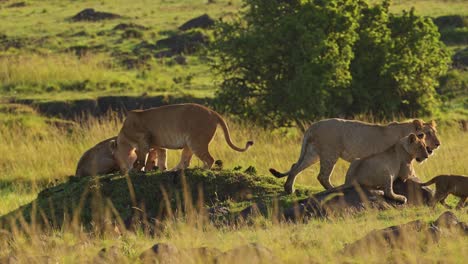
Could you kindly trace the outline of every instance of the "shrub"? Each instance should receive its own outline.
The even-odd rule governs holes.
[[[245,0],[246,9],[231,21],[218,23],[215,32],[215,42],[212,50],[221,59],[212,66],[222,81],[217,94],[217,108],[256,120],[265,125],[286,126],[326,116],[349,116],[366,113],[387,117],[397,114],[428,114],[435,110],[438,102],[435,90],[438,77],[445,73],[450,58],[439,40],[440,35],[431,19],[415,16],[413,10],[406,12],[401,16],[395,16],[389,13],[387,0],[383,4],[370,6],[365,1],[336,0],[324,1],[283,1]]]

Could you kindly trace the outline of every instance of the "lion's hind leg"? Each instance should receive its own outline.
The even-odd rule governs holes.
[[[178,165],[169,171],[176,171],[185,169],[189,167],[193,154],[193,153],[190,148],[186,146],[183,150],[182,152],[180,161]]]
[[[320,158],[313,145],[312,144],[308,144],[305,150],[297,163],[293,164],[290,171],[289,172],[287,180],[284,186],[285,190],[287,193],[291,193],[295,190],[293,186],[296,178],[298,174],[308,167],[317,162]]]

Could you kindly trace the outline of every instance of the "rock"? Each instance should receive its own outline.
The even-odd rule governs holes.
[[[239,256],[242,256],[242,259],[249,259],[248,264],[263,263],[278,263],[279,261],[278,257],[269,249],[260,244],[256,243],[249,244],[232,249],[220,255],[215,259],[215,263],[239,263]]]
[[[439,228],[445,228],[450,229],[458,225],[459,221],[455,214],[449,211],[445,211],[447,212],[442,213],[439,217],[433,224]]]
[[[119,253],[120,253],[119,249],[115,246],[111,246],[110,248],[102,248],[94,259],[93,263],[105,263],[114,262],[119,260]]]
[[[187,63],[186,57],[182,56],[183,55],[179,55],[175,57],[174,60],[177,64],[182,65],[186,65]]]
[[[331,213],[339,213],[343,211],[351,212],[363,210],[367,208],[375,208],[381,210],[402,206],[395,200],[384,197],[382,192],[352,186],[350,187],[341,187],[317,193],[306,199],[298,201],[297,204],[283,210],[283,215],[284,219],[294,221],[305,218],[325,218]],[[408,204],[415,205],[428,205],[433,195],[430,188],[422,186],[416,177],[403,182],[399,180],[395,181],[394,186],[395,193],[405,195],[408,199]]]
[[[162,243],[158,243],[154,245],[149,249],[143,252],[139,257],[142,261],[146,263],[155,260],[165,263],[167,263],[176,262],[179,258],[179,249],[175,246],[171,244]]]
[[[192,19],[188,21],[179,27],[180,30],[184,31],[195,28],[208,28],[213,26],[214,24],[214,20],[210,18],[207,14],[205,14],[198,17]]]
[[[183,52],[189,54],[194,53],[201,46],[208,44],[208,38],[200,32],[191,32],[193,33],[188,33],[177,35],[172,36],[168,38],[159,40],[156,43],[157,48],[169,48],[172,52],[177,53],[181,53]]]
[[[396,248],[400,249],[417,246],[421,244],[426,245],[430,243],[438,242],[440,236],[440,232],[437,227],[431,226],[420,220],[416,220],[411,222],[397,226],[393,226],[379,230],[373,230],[362,238],[352,243],[345,245],[342,253],[353,255],[390,248],[394,249]]]
[[[466,223],[459,221],[455,214],[449,211],[445,211],[447,212],[442,213],[437,220],[433,222],[433,225],[441,230],[446,230],[454,232],[458,232],[463,235],[468,235],[468,226]]]
[[[408,199],[406,204],[413,205],[429,205],[431,200],[433,196],[433,192],[429,187],[425,186],[421,186],[421,181],[416,177],[407,179],[404,183],[402,180],[398,179],[394,182],[393,187],[395,193],[397,194],[404,195]]]
[[[103,20],[114,19],[122,17],[120,15],[106,12],[102,12],[96,11],[92,8],[88,8],[81,11],[71,18],[71,20],[76,22],[81,21],[94,21],[92,22]]]

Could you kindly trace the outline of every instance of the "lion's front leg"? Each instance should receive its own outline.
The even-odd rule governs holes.
[[[393,182],[394,176],[393,178],[390,174],[389,176],[386,176],[386,179],[384,189],[384,194],[385,196],[394,200],[402,202],[404,205],[407,201],[407,199],[405,196],[401,195],[395,194],[393,190]]]

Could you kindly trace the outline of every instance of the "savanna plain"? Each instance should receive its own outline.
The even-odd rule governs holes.
[[[112,111],[98,117],[86,114],[74,119],[63,119],[57,114],[43,114],[44,106],[104,96],[148,96],[210,98],[214,95],[218,81],[210,70],[211,57],[202,50],[191,54],[184,54],[185,63],[177,63],[171,58],[149,58],[141,54],[148,51],[143,44],[177,34],[177,27],[192,18],[206,13],[213,18],[228,18],[242,9],[242,1],[126,0],[106,1],[7,1],[0,1],[0,156],[0,215],[5,215],[35,200],[42,190],[68,182],[81,155],[96,143],[116,135],[123,122],[122,116]],[[139,263],[141,253],[157,243],[168,243],[180,248],[210,247],[225,251],[251,243],[258,243],[271,250],[279,263],[465,263],[468,258],[468,237],[448,232],[439,242],[434,244],[416,240],[402,248],[373,250],[352,256],[339,253],[345,245],[363,237],[371,231],[420,219],[428,223],[435,220],[447,209],[438,204],[435,208],[406,206],[380,211],[376,209],[296,223],[261,216],[248,223],[223,224],[208,220],[201,212],[190,217],[180,215],[163,220],[154,231],[114,229],[99,232],[75,220],[67,225],[44,228],[31,221],[12,231],[0,229],[0,263],[83,263],[94,262]],[[254,167],[258,177],[271,178],[268,168],[287,170],[298,159],[303,133],[297,128],[268,129],[226,114],[233,140],[239,146],[249,139],[256,142],[246,153],[237,153],[228,147],[220,129],[209,147],[214,158],[222,161],[225,170]],[[468,135],[461,122],[468,119],[467,69],[451,69],[452,81],[461,84],[451,95],[444,97],[440,112],[432,116],[421,116],[426,121],[437,119],[441,147],[423,163],[415,165],[416,174],[423,182],[441,174],[468,175]],[[468,7],[465,1],[435,0],[392,1],[391,9],[395,14],[415,6],[416,14],[434,17],[457,14],[468,20]],[[69,19],[86,7],[122,15],[117,19],[94,22],[73,22]],[[315,164],[300,174],[296,183],[297,189],[305,189],[312,193],[323,191],[317,180],[319,165]],[[456,31],[466,37],[457,38],[450,31],[446,45],[454,53],[467,47],[466,36],[468,26]],[[349,163],[340,160],[332,173],[332,183],[337,186],[343,182]],[[180,150],[168,150],[168,166],[176,166],[180,156]],[[252,255],[239,253],[235,263],[251,263]],[[461,221],[468,222],[467,208],[453,211]],[[364,121],[385,123],[393,120],[375,120],[370,114],[359,118]],[[125,30],[114,30],[117,24],[143,25]],[[195,254],[188,260],[194,263],[204,263],[204,259]],[[446,202],[454,207],[459,199],[450,195]],[[202,162],[195,157],[190,167],[202,167]],[[113,256],[97,257],[103,248]],[[247,205],[233,203],[238,211]],[[212,32],[202,30],[209,38]],[[298,193],[286,197],[293,200]],[[394,120],[406,120],[403,116]],[[133,52],[140,46],[139,53]]]

